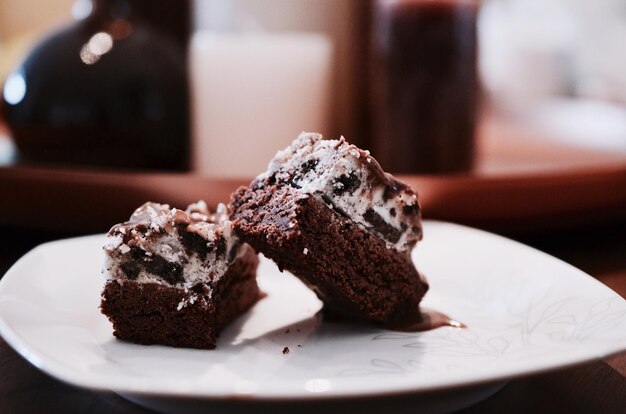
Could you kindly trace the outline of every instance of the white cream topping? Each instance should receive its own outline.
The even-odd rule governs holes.
[[[270,164],[266,172],[257,177],[258,183],[274,175],[277,181],[288,183],[299,191],[316,197],[345,215],[368,231],[374,231],[371,216],[373,210],[394,232],[395,236],[376,234],[384,239],[389,247],[402,251],[410,251],[421,236],[421,217],[415,214],[405,214],[404,207],[419,209],[416,193],[402,185],[396,193],[385,199],[385,190],[394,183],[398,183],[394,178],[383,172],[367,151],[363,151],[345,141],[343,137],[339,140],[323,140],[320,134],[302,133],[290,147],[278,152]]]
[[[181,210],[168,208],[170,206],[149,203],[139,208],[131,217],[131,221],[114,227],[108,234],[104,247],[106,257],[103,273],[107,279],[123,281],[131,280],[137,283],[158,283],[182,289],[189,289],[201,282],[209,287],[208,297],[211,295],[210,287],[225,274],[232,262],[245,253],[250,247],[244,244],[240,244],[233,232],[232,222],[226,220],[224,206],[216,222],[210,221],[216,218],[210,214],[203,201],[190,206],[184,214]],[[142,266],[136,276],[130,279],[123,269],[125,265],[138,261],[132,256],[131,249],[140,249],[148,261],[157,256],[182,269],[181,281],[172,285],[157,275],[151,273]],[[193,251],[189,254],[181,242],[178,226],[182,222],[186,229],[202,237],[212,249],[203,260]],[[224,256],[217,257],[218,249],[216,243],[223,239],[225,246]],[[238,244],[236,255],[229,260],[231,249]]]

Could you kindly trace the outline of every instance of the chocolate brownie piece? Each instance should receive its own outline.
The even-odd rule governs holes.
[[[102,295],[101,310],[112,322],[115,336],[120,339],[142,344],[159,344],[177,347],[214,348],[216,339],[223,327],[248,309],[261,297],[256,281],[257,256],[249,245],[241,242],[234,233],[225,206],[219,206],[217,214],[211,214],[203,201],[190,206],[184,211],[154,203],[146,203],[134,212],[129,221],[115,226],[109,231],[104,249],[107,257],[103,272],[107,279]]]
[[[291,146],[277,154],[266,171],[254,180],[249,187],[240,188],[232,197],[232,219],[237,233],[258,251],[275,261],[280,268],[292,272],[316,292],[327,308],[335,313],[380,322],[399,320],[415,313],[428,285],[415,268],[410,257],[410,252],[422,235],[421,218],[417,195],[407,186],[382,170],[378,163],[366,152],[343,140],[323,140],[320,135],[305,133],[296,139]]]

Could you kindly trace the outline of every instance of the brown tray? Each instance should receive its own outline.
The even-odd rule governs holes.
[[[477,169],[470,174],[442,176],[407,176],[401,177],[419,192],[425,218],[446,220],[506,232],[531,232],[596,223],[626,217],[626,151],[611,151],[594,147],[592,140],[584,146],[577,146],[546,138],[518,125],[491,120],[482,124]],[[113,224],[127,218],[133,209],[147,200],[170,203],[175,206],[182,206],[202,198],[212,205],[228,200],[231,192],[241,185],[247,184],[251,179],[223,179],[192,174],[132,173],[91,171],[21,166],[0,167],[0,225],[21,226],[74,233],[104,232]]]

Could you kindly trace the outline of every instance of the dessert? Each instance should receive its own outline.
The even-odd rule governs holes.
[[[281,270],[286,269],[304,281],[318,296],[332,313],[381,322],[404,320],[416,314],[420,300],[428,289],[428,285],[415,268],[410,257],[411,250],[422,236],[421,215],[417,195],[406,185],[383,171],[378,163],[368,153],[345,141],[343,137],[338,140],[323,140],[320,134],[303,133],[286,149],[277,153],[266,171],[260,175],[247,187],[242,187],[233,195],[231,219],[238,235],[258,251],[275,261]]]
[[[147,203],[137,209],[128,222],[115,225],[108,233],[105,249],[106,259],[103,272],[107,279],[102,295],[101,310],[112,322],[115,336],[120,339],[142,344],[159,344],[177,347],[214,348],[216,339],[224,326],[252,306],[261,297],[256,280],[257,256],[250,246],[242,242],[234,233],[224,205],[219,206],[215,214],[211,214],[203,201],[191,205],[184,211],[161,204]]]

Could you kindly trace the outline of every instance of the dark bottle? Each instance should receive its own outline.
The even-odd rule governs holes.
[[[79,0],[80,6],[87,7],[88,14],[71,26],[53,34],[36,45],[18,69],[9,76],[3,90],[3,113],[18,149],[19,162],[44,164],[113,167],[127,169],[151,169],[186,170],[189,162],[189,94],[186,55],[186,44],[189,32],[189,1],[171,0],[154,1],[146,0]]]
[[[374,11],[372,84],[374,94],[372,116],[374,127],[373,154],[385,169],[397,173],[445,173],[471,170],[474,159],[475,131],[480,91],[477,72],[477,34],[476,23],[479,0],[378,0]]]

